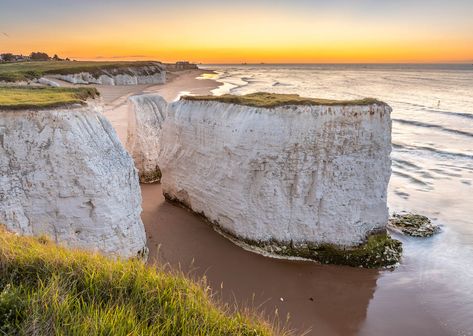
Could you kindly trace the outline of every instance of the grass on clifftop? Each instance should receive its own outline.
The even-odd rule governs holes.
[[[179,274],[173,274],[150,267],[137,260],[113,260],[101,255],[58,247],[45,238],[26,238],[8,232],[0,226],[0,335],[171,335],[187,335],[191,336],[206,335],[271,335],[276,332],[266,323],[255,316],[241,313],[229,313],[214,303],[208,288],[204,282],[198,283],[190,280]]]
[[[94,88],[90,87],[68,88],[46,87],[14,86],[0,86],[0,110],[12,109],[13,110],[33,108],[45,108],[62,106],[74,104],[83,104],[88,98],[92,99],[98,96],[99,92]]]
[[[201,101],[214,101],[232,104],[242,105],[255,107],[270,108],[291,105],[329,105],[333,106],[338,105],[359,105],[382,104],[384,103],[372,98],[368,98],[356,100],[336,100],[300,97],[298,94],[281,94],[262,92],[258,92],[245,95],[234,95],[228,94],[220,96],[205,95],[203,96],[184,96],[180,98],[184,100]]]
[[[158,62],[147,61],[125,62],[104,62],[82,61],[42,61],[40,62],[28,62],[6,63],[0,64],[0,81],[11,82],[22,81],[26,81],[39,78],[45,75],[52,74],[71,74],[83,72],[87,72],[100,75],[102,70],[113,69],[125,69],[131,67],[136,67],[154,65],[158,64]]]

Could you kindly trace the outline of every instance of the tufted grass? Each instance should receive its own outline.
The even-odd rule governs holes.
[[[44,237],[36,238],[21,237],[11,233],[0,227],[0,335],[173,335],[271,335],[281,333],[257,316],[247,312],[236,312],[228,307],[216,304],[204,280],[197,283],[181,275],[147,266],[139,260],[114,260],[99,254],[59,247]]]
[[[159,62],[147,61],[125,62],[105,62],[83,61],[42,61],[40,62],[27,62],[5,63],[0,64],[0,81],[10,82],[25,81],[36,79],[49,74],[71,74],[83,72],[100,75],[103,70],[114,69],[126,69],[132,67],[146,66],[159,64]]]
[[[207,95],[201,96],[185,96],[181,97],[182,100],[199,101],[213,101],[225,103],[256,107],[269,108],[291,105],[328,105],[332,106],[339,105],[357,105],[386,104],[373,98],[367,98],[355,100],[336,100],[313,98],[309,98],[301,97],[296,94],[281,94],[262,92],[258,92],[244,95],[235,95],[227,94],[220,96]]]
[[[84,104],[87,99],[97,97],[100,93],[94,88],[90,87],[68,88],[46,87],[14,86],[0,86],[0,110],[11,109],[44,108],[61,106],[75,104]]]

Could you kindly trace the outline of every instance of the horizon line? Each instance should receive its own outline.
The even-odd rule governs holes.
[[[263,65],[369,65],[377,64],[384,65],[388,64],[395,65],[423,65],[421,64],[430,65],[438,65],[463,64],[467,65],[472,64],[473,66],[473,60],[469,61],[452,61],[430,62],[214,62],[210,63],[198,62],[189,62],[199,65]]]

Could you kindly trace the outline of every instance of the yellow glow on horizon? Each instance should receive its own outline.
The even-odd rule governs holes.
[[[180,60],[207,63],[254,63],[265,62],[269,63],[380,62],[422,62],[469,61],[473,59],[473,35],[462,31],[445,31],[445,27],[407,26],[385,23],[382,18],[366,22],[346,15],[289,15],[284,12],[255,10],[251,12],[240,10],[224,15],[208,10],[173,13],[155,18],[151,15],[136,21],[128,20],[118,22],[104,21],[97,25],[77,22],[70,26],[67,22],[58,22],[59,29],[53,26],[36,32],[26,29],[19,31],[14,39],[2,40],[2,49],[25,53],[37,50],[43,50],[52,54],[79,59],[153,59],[169,62]]]

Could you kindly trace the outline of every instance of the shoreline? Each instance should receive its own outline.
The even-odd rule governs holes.
[[[171,102],[177,99],[183,94],[195,94],[197,95],[210,94],[212,90],[217,88],[223,84],[211,79],[197,79],[205,74],[215,74],[213,70],[198,69],[196,70],[186,70],[170,73],[170,80],[164,84],[150,84],[142,85],[120,86],[99,85],[95,86],[100,93],[101,99],[104,106],[103,113],[112,124],[116,131],[123,145],[126,147],[127,134],[128,130],[128,113],[127,98],[133,95],[149,93],[155,93],[161,95],[166,101]]]
[[[252,307],[263,313],[268,319],[284,324],[288,315],[290,316],[289,327],[301,332],[311,329],[316,335],[353,335],[359,329],[366,316],[367,307],[373,294],[380,271],[376,270],[329,265],[321,265],[314,262],[271,258],[243,249],[218,233],[202,218],[186,209],[165,201],[160,184],[142,184],[143,210],[142,217],[147,235],[149,251],[149,264],[159,263],[168,265],[172,269],[179,269],[193,278],[206,277],[210,286],[221,300],[226,303]],[[338,308],[346,304],[346,308],[340,312]]]
[[[146,231],[150,265],[157,263],[182,271],[190,277],[196,279],[204,277],[218,298],[231,306],[255,308],[271,321],[284,324],[289,316],[289,327],[299,333],[311,330],[306,335],[372,335],[376,334],[391,335],[407,334],[415,330],[417,335],[444,335],[445,330],[440,322],[415,298],[419,294],[412,285],[400,290],[398,282],[410,264],[403,264],[394,272],[386,270],[364,269],[332,265],[321,265],[313,262],[271,258],[245,250],[219,234],[201,218],[187,210],[165,201],[160,184],[142,184],[142,218]],[[207,94],[222,84],[210,79],[202,85],[195,71],[194,75],[178,76],[166,84],[147,88],[134,88],[133,92],[126,92],[109,103],[109,108],[115,104],[123,109],[126,117],[126,100],[129,95],[141,92],[148,93],[153,92],[165,94],[167,99],[176,99],[182,92],[191,91],[197,94]],[[124,126],[111,120],[116,129]],[[120,116],[108,111],[118,122]],[[201,69],[200,74],[208,72]]]
[[[332,244],[322,243],[314,244],[305,241],[301,242],[283,241],[272,240],[266,241],[258,241],[238,236],[235,233],[225,229],[216,221],[211,220],[202,213],[194,211],[191,206],[180,200],[164,192],[164,197],[167,202],[184,209],[198,216],[202,221],[206,223],[216,232],[236,245],[247,251],[262,255],[269,258],[313,262],[320,265],[339,265],[381,270],[392,269],[398,266],[402,252],[402,247],[401,242],[392,238],[387,230],[374,230],[368,233],[363,243],[348,248]],[[383,243],[383,252],[378,249],[365,253],[362,258],[356,258],[355,255],[360,253],[367,246],[372,239],[380,239]],[[376,257],[380,254],[384,255],[384,258]],[[396,248],[398,249],[396,253],[391,252]],[[389,255],[389,251],[394,254]],[[388,254],[390,258],[385,258]]]

